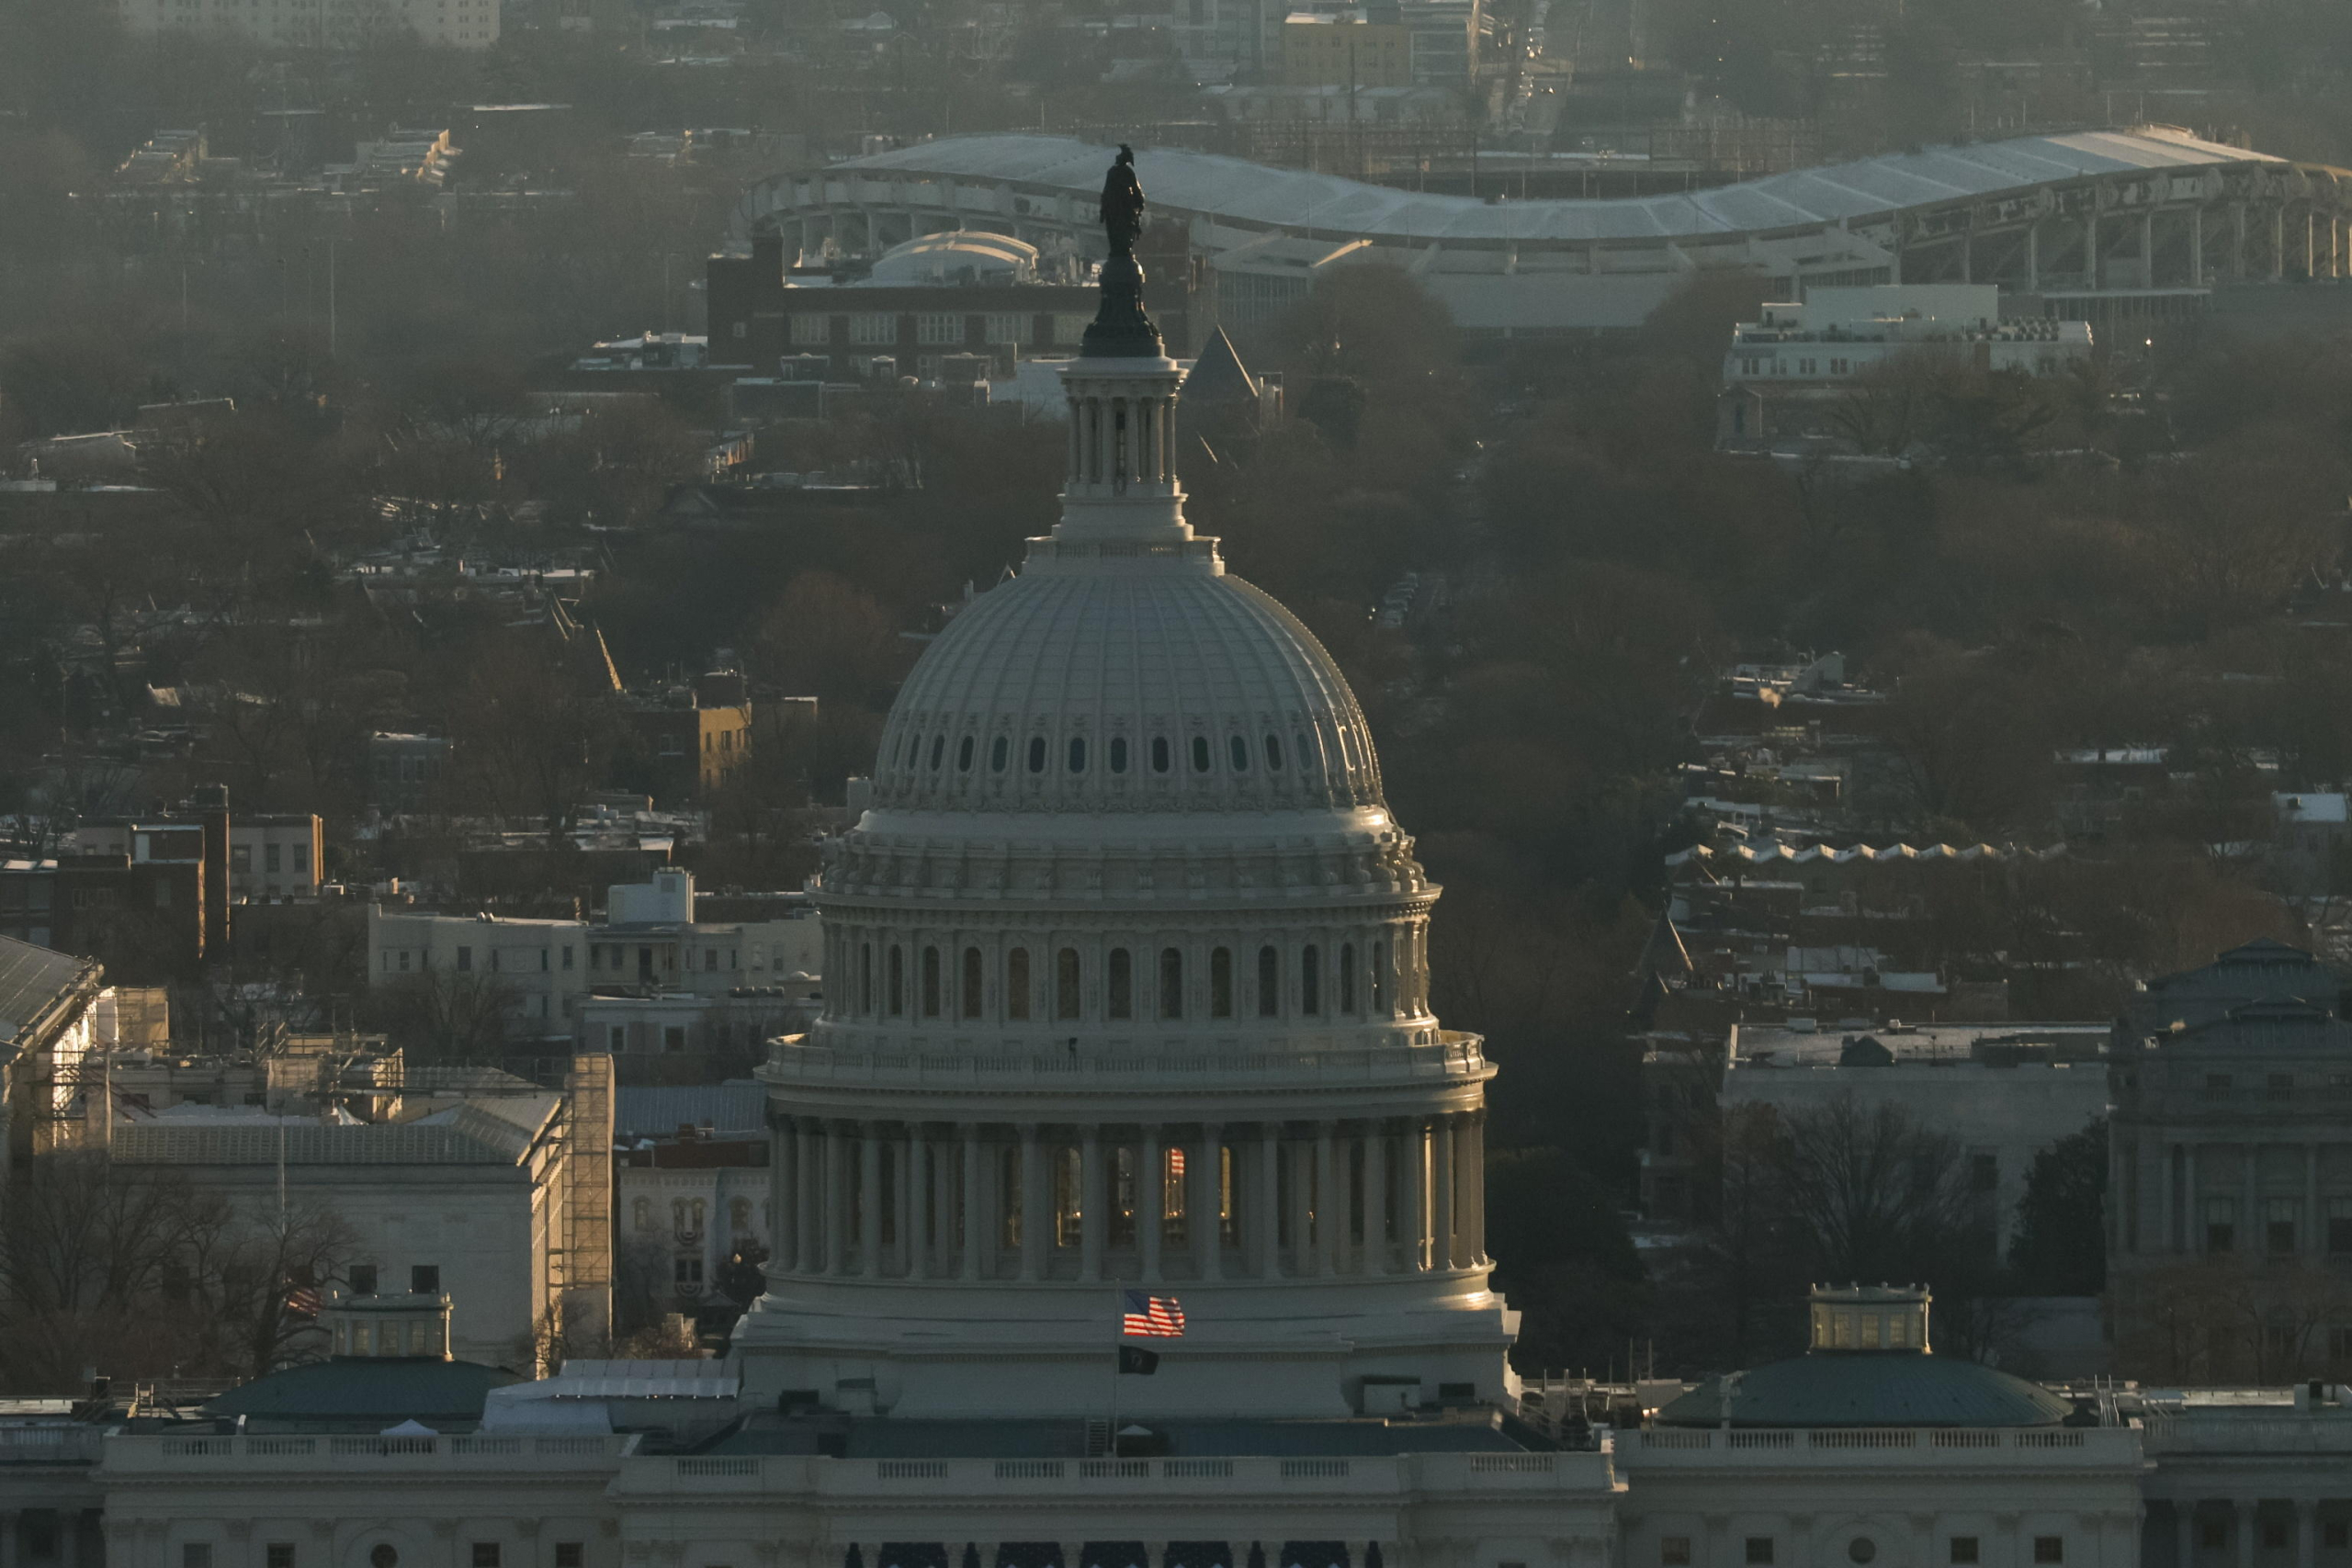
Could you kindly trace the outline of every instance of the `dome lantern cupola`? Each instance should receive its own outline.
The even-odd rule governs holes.
[[[1872,1287],[1814,1285],[1810,1293],[1809,1352],[1893,1351],[1929,1353],[1928,1320],[1931,1296],[1927,1287],[1916,1285],[1898,1287],[1883,1284]]]

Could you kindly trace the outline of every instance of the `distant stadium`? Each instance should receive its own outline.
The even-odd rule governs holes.
[[[1809,286],[1977,281],[2040,299],[2039,312],[2097,321],[2196,314],[2214,288],[2240,282],[2345,277],[2352,268],[2352,174],[2207,141],[2177,128],[2146,126],[1931,148],[1679,194],[1607,199],[1490,200],[1411,191],[1190,151],[1142,149],[1136,164],[1157,218],[1185,220],[1193,252],[1214,272],[1218,316],[1237,327],[1261,322],[1306,293],[1319,268],[1377,258],[1412,272],[1473,334],[1557,337],[1633,327],[1695,273],[1724,268],[1761,275],[1781,297]],[[998,134],[952,137],[763,181],[748,191],[735,215],[736,237],[777,232],[786,248],[869,256],[922,233],[961,228],[1007,232],[1047,249],[1100,253],[1095,201],[1113,148],[1057,136]]]

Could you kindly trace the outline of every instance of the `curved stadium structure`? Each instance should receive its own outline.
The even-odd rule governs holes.
[[[2043,298],[2045,313],[2095,320],[2195,311],[2209,290],[2227,283],[2341,277],[2352,271],[2352,174],[2208,141],[2174,127],[2144,126],[1924,149],[1686,193],[1617,199],[1489,200],[1422,193],[1188,151],[1145,149],[1136,163],[1157,219],[1186,222],[1193,252],[1214,270],[1219,318],[1245,327],[1285,309],[1323,267],[1377,258],[1410,270],[1472,334],[1540,337],[1631,328],[1698,271],[1729,269],[1762,275],[1782,299],[1809,287],[1975,281]],[[956,228],[1004,232],[1048,248],[1100,254],[1096,197],[1108,147],[1035,133],[950,137],[764,181],[746,192],[734,220],[739,238],[769,233],[812,253],[830,239],[846,254],[873,254],[921,234]]]

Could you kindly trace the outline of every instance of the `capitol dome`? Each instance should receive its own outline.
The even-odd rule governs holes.
[[[1272,596],[1224,572],[1210,540],[1197,540],[1177,561],[1146,561],[1140,570],[1103,570],[1099,558],[1079,558],[1085,570],[1049,549],[1034,555],[1023,574],[977,600],[949,624],[905,684],[884,736],[875,778],[876,805],[965,810],[1228,811],[1342,810],[1380,805],[1379,777],[1369,730],[1344,678],[1313,635]]]
[[[1442,1028],[1428,1006],[1428,918],[1437,897],[1385,806],[1369,727],[1338,667],[1304,625],[1266,593],[1227,573],[1214,540],[1193,536],[1172,465],[1176,363],[1136,354],[1132,319],[1063,370],[1070,414],[1061,519],[1011,579],[967,604],[918,660],[884,728],[867,810],[827,844],[813,897],[825,924],[824,1010],[806,1033],[776,1041],[767,1063],[776,1241],[765,1293],[738,1328],[749,1386],[890,1418],[1060,1417],[1098,1414],[1125,1292],[1180,1300],[1187,1326],[1158,1375],[1120,1395],[1133,1415],[1306,1418],[1505,1399],[1513,1318],[1488,1288],[1483,1208],[1485,1059],[1477,1038]]]

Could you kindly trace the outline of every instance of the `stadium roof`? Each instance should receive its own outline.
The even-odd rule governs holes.
[[[2269,155],[2201,141],[2183,130],[2142,127],[1928,148],[1693,192],[1631,198],[1506,201],[1398,190],[1338,176],[1177,149],[1138,152],[1137,173],[1153,204],[1254,224],[1307,228],[1395,241],[1525,241],[1577,243],[1695,238],[1835,223],[1958,199],[1986,197],[2076,178],[2144,171],[2187,172],[2219,165],[2282,163]],[[1093,196],[1115,149],[1069,138],[1022,133],[950,137],[845,162],[827,171],[1002,180]]]

